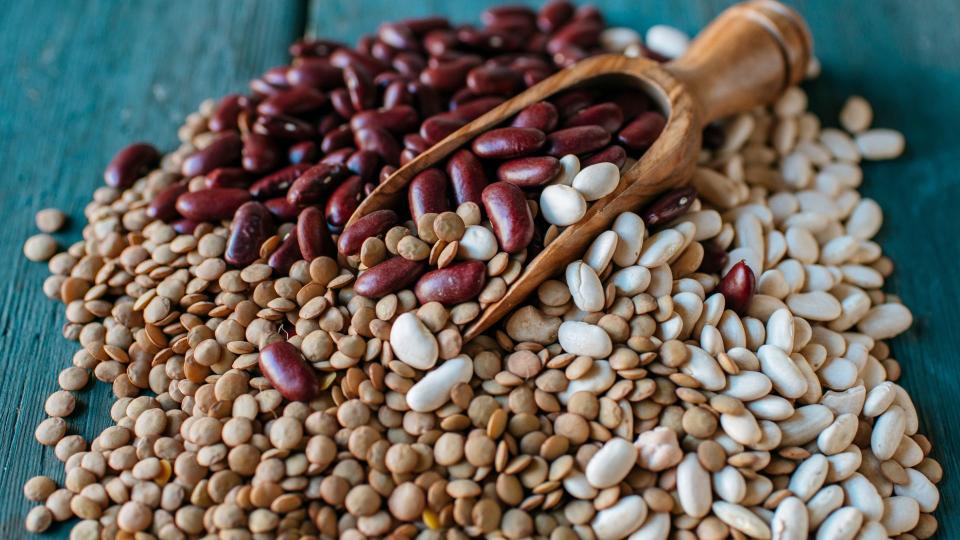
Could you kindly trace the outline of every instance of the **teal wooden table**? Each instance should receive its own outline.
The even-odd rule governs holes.
[[[21,484],[34,474],[47,474],[62,482],[62,465],[32,438],[47,395],[56,388],[56,374],[69,364],[76,345],[61,338],[62,308],[44,297],[40,289],[47,272],[42,265],[27,262],[20,253],[22,242],[34,232],[33,212],[53,205],[69,212],[75,227],[58,236],[65,246],[79,238],[84,205],[101,182],[102,168],[116,150],[132,140],[147,140],[166,150],[174,147],[176,127],[204,98],[243,90],[248,79],[286,59],[286,44],[304,33],[348,40],[375,29],[380,21],[438,12],[460,21],[475,21],[491,0],[456,2],[433,0],[269,0],[143,0],[38,0],[31,2],[7,2],[0,12],[0,215],[0,295],[0,539],[23,538],[22,518],[31,505],[22,497]],[[934,454],[947,469],[940,509],[941,538],[960,538],[960,486],[955,445],[960,445],[960,368],[956,352],[960,338],[960,278],[954,270],[960,257],[960,179],[960,151],[955,134],[960,123],[960,33],[956,33],[960,4],[954,0],[907,2],[900,0],[793,0],[812,27],[824,75],[808,88],[813,109],[830,125],[847,94],[862,94],[875,105],[877,125],[899,129],[907,135],[908,153],[898,161],[867,165],[863,194],[879,201],[887,217],[879,240],[898,268],[886,288],[899,294],[915,313],[915,327],[891,344],[904,369],[904,383],[920,409],[922,429],[934,442]],[[643,29],[655,23],[668,23],[693,33],[730,2],[724,0],[678,1],[597,0],[611,23]],[[69,420],[71,431],[92,438],[108,424],[109,386],[98,384],[81,393],[82,407]],[[68,528],[57,525],[45,536],[67,538]]]

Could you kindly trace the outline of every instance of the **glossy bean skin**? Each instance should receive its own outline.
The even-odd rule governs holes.
[[[332,193],[327,201],[325,209],[325,213],[328,225],[334,231],[339,231],[346,224],[350,217],[357,208],[363,196],[363,180],[358,176],[354,175],[343,181]]]
[[[252,132],[247,134],[243,139],[242,152],[242,165],[245,170],[256,173],[264,173],[276,169],[282,162],[282,151],[278,146],[270,137]]]
[[[298,86],[269,97],[260,103],[257,107],[257,112],[262,115],[273,116],[286,115],[295,116],[311,112],[321,108],[326,104],[327,99],[324,94],[310,87],[304,86]],[[286,80],[286,74],[283,79]]]
[[[300,251],[296,228],[293,228],[273,253],[268,258],[268,265],[281,275],[287,275],[291,267],[296,261],[301,259],[302,255]]]
[[[731,309],[739,314],[745,313],[754,294],[756,285],[756,278],[752,270],[741,260],[733,266],[721,280],[718,286],[718,291],[722,293],[725,299],[725,304],[728,309]]]
[[[264,206],[268,209],[271,214],[276,217],[278,221],[285,222],[290,222],[295,221],[299,213],[299,208],[292,204],[290,204],[286,197],[279,197],[270,199],[263,202]]]
[[[509,127],[491,130],[476,137],[471,146],[472,150],[478,157],[504,159],[519,157],[539,150],[547,140],[547,136],[541,130],[530,128],[523,128]]]
[[[220,132],[238,129],[238,118],[244,107],[243,102],[247,99],[239,94],[230,94],[221,99],[208,122],[209,129],[214,132]]]
[[[208,189],[213,188],[247,188],[253,180],[253,176],[247,171],[238,167],[220,167],[206,174],[204,184]]]
[[[387,108],[371,110],[366,110],[356,113],[350,120],[350,126],[354,131],[369,127],[380,127],[401,135],[416,129],[419,124],[419,116],[415,109],[408,105],[398,105],[391,108]]]
[[[288,151],[288,159],[291,164],[308,163],[315,163],[320,154],[318,146],[314,141],[303,141],[292,145]]]
[[[626,162],[627,155],[625,150],[622,146],[616,145],[611,145],[581,160],[581,167],[584,168],[590,165],[603,162],[609,162],[615,164],[621,170]]]
[[[511,183],[521,187],[533,187],[541,185],[555,178],[560,172],[562,168],[558,159],[550,156],[528,157],[514,159],[500,164],[497,169],[497,176],[498,180]]]
[[[592,125],[572,127],[552,132],[547,137],[547,154],[558,158],[568,154],[582,155],[599,149],[607,145],[611,138],[610,133],[601,127]]]
[[[659,136],[666,124],[666,119],[661,113],[654,111],[646,111],[640,115],[618,133],[618,140],[623,144],[629,148],[636,151],[645,151]]]
[[[556,108],[560,116],[564,118],[569,118],[581,110],[591,105],[594,101],[594,96],[591,92],[581,89],[572,89],[564,92],[552,98],[552,102]]]
[[[385,163],[396,165],[400,160],[400,154],[401,148],[395,137],[388,130],[378,127],[366,128],[358,130],[354,133],[354,142],[357,149],[372,151],[379,155]]]
[[[287,83],[293,86],[304,86],[320,90],[330,90],[342,84],[342,73],[341,69],[330,64],[326,59],[314,58],[305,58],[300,60],[286,72]]]
[[[455,152],[448,161],[446,169],[453,189],[453,196],[457,206],[466,202],[471,202],[481,205],[482,201],[481,196],[484,189],[488,184],[486,173],[483,166],[477,157],[467,149],[462,149]]]
[[[483,192],[482,197],[483,205],[501,249],[508,253],[516,253],[526,248],[534,237],[534,226],[532,214],[521,189],[514,185],[507,182],[497,182],[489,185]]]
[[[242,147],[242,142],[239,136],[234,132],[224,132],[203,149],[196,152],[183,161],[181,171],[184,176],[190,177],[204,174],[216,168],[233,165],[238,161]]]
[[[320,203],[332,191],[339,181],[347,176],[349,172],[346,166],[342,164],[334,164],[322,163],[310,167],[294,180],[286,194],[286,198],[292,205],[300,207]]]
[[[473,56],[465,56],[454,60],[434,66],[429,67],[420,73],[420,81],[429,86],[441,92],[451,92],[456,90],[465,84],[467,73],[473,68],[480,64],[480,58]]]
[[[169,186],[155,196],[147,208],[146,213],[149,218],[159,220],[166,222],[170,222],[180,217],[176,207],[176,202],[179,196],[187,192],[188,188],[187,182],[182,181]]]
[[[336,250],[322,210],[314,205],[304,209],[300,212],[297,223],[297,238],[301,254],[304,260],[309,261],[321,256],[330,256],[335,257]]]
[[[241,206],[235,213],[225,251],[225,259],[230,263],[237,266],[247,266],[259,258],[259,251],[262,244],[273,232],[273,220],[269,211],[263,204],[255,201],[250,201]]]
[[[249,189],[251,196],[259,200],[285,195],[293,183],[298,178],[306,171],[312,167],[308,164],[297,164],[290,165],[263,178],[251,185]]]
[[[483,65],[475,68],[468,72],[466,80],[467,87],[478,95],[490,94],[503,95],[510,95],[520,89],[523,83],[521,75],[509,67]]]
[[[408,287],[419,279],[425,268],[425,262],[407,260],[400,256],[394,256],[364,271],[356,278],[353,288],[355,293],[368,298],[378,299]]]
[[[325,134],[322,139],[320,148],[325,153],[329,153],[339,149],[351,146],[353,143],[353,133],[348,124],[343,124],[336,127]]]
[[[376,153],[365,150],[360,150],[351,154],[345,164],[349,170],[359,175],[364,182],[375,182],[379,170],[380,158]]]
[[[285,341],[276,341],[266,346],[261,350],[258,362],[260,371],[273,387],[286,399],[292,401],[309,401],[315,398],[319,393],[319,384],[313,368],[304,358],[299,349]]]
[[[160,162],[160,152],[154,147],[146,143],[136,143],[128,146],[118,152],[112,159],[104,171],[104,180],[108,186],[120,189],[125,189],[131,186],[138,179],[147,173],[151,167]]]
[[[467,121],[455,118],[448,114],[444,113],[434,116],[426,120],[420,127],[419,134],[428,145],[432,145],[437,143],[463,126],[466,125]]]
[[[649,228],[659,224],[668,222],[686,213],[696,198],[697,194],[697,190],[690,185],[670,190],[662,194],[639,214]]]
[[[559,118],[559,114],[555,106],[548,102],[544,101],[533,104],[526,107],[516,115],[511,123],[511,126],[537,129],[546,133],[552,131],[557,125]]]
[[[408,202],[410,213],[416,223],[424,213],[440,213],[449,209],[446,195],[447,177],[439,168],[429,168],[416,175],[411,181],[408,188]]]
[[[192,220],[186,219],[180,219],[175,221],[170,224],[173,229],[179,234],[193,234],[196,228],[200,223]]]
[[[247,190],[234,188],[216,188],[184,193],[177,198],[176,209],[183,217],[197,222],[212,221],[217,221],[231,218],[236,210],[246,202],[250,200],[250,195]]]
[[[610,102],[606,102],[590,106],[577,112],[565,122],[565,127],[572,127],[592,125],[596,125],[601,127],[611,133],[620,128],[623,122],[623,113],[621,109],[617,104]]]
[[[312,138],[316,136],[316,129],[309,123],[294,117],[278,115],[276,116],[262,116],[253,124],[253,130],[255,133],[271,137],[275,139],[286,140],[299,141]]]
[[[415,294],[421,304],[436,301],[446,305],[454,305],[474,299],[479,295],[486,283],[486,264],[481,261],[463,261],[444,268],[430,271],[423,275],[418,281],[415,288]]]
[[[537,16],[537,25],[541,31],[548,32],[554,32],[569,21],[573,17],[574,11],[574,6],[570,3],[564,0],[548,2],[542,7]]]
[[[343,67],[343,78],[353,108],[357,111],[362,111],[373,107],[376,99],[376,90],[372,75],[364,66],[357,64],[350,64]]]
[[[338,249],[340,253],[347,256],[359,253],[365,239],[386,233],[389,229],[399,223],[399,217],[393,210],[384,209],[372,212],[358,219],[344,229],[338,240]]]
[[[505,101],[503,97],[482,97],[461,105],[450,111],[451,117],[457,118],[468,122],[475,119],[499,105]]]

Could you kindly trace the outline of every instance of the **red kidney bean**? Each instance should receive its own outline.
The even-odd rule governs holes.
[[[258,173],[263,173],[275,169],[282,164],[282,154],[276,143],[268,137],[255,133],[247,133],[243,139],[242,158],[242,164],[243,168],[251,172]]]
[[[523,250],[530,244],[534,233],[534,226],[532,214],[521,189],[513,184],[506,182],[496,182],[486,187],[482,194],[483,205],[502,250],[508,253],[515,253]]]
[[[390,46],[397,49],[415,51],[419,50],[420,44],[417,38],[411,29],[406,25],[402,23],[384,23],[379,27],[377,35],[378,39]]]
[[[610,102],[605,102],[582,109],[569,118],[565,123],[565,127],[571,127],[591,125],[597,125],[612,133],[619,129],[623,122],[623,112],[617,104]]]
[[[486,264],[481,261],[466,261],[453,264],[445,268],[434,270],[426,273],[418,280],[415,289],[415,293],[420,303],[424,304],[435,301],[447,305],[459,304],[476,298],[484,288],[486,280]]]
[[[384,165],[381,169],[379,175],[379,183],[382,183],[388,179],[397,169],[397,167],[390,165]]]
[[[380,158],[377,154],[370,151],[361,150],[353,153],[348,159],[346,163],[347,168],[361,177],[364,182],[372,182],[376,179],[379,169]]]
[[[491,53],[514,51],[518,50],[523,44],[522,36],[510,34],[498,28],[479,29],[470,27],[461,27],[457,32],[457,37],[461,42],[470,47],[479,49],[484,52]]]
[[[325,134],[321,142],[321,152],[328,153],[338,149],[347,147],[353,145],[353,133],[348,124],[342,124]]]
[[[404,136],[403,141],[404,148],[418,154],[428,149],[432,145],[418,134],[411,133]]]
[[[339,181],[349,175],[349,169],[343,164],[320,163],[305,170],[292,184],[286,194],[286,199],[297,208],[320,203],[334,188]]]
[[[535,68],[524,71],[523,77],[525,86],[529,88],[542,81],[551,75],[551,71]]]
[[[459,43],[454,31],[445,29],[441,30],[435,30],[428,33],[423,38],[422,43],[425,50],[430,54],[434,56],[440,56],[454,49]]]
[[[243,204],[251,199],[247,190],[232,188],[216,188],[184,193],[178,197],[175,206],[177,211],[185,218],[199,222],[210,221],[217,221],[231,218],[236,210]]]
[[[290,222],[295,221],[299,213],[299,208],[288,201],[286,197],[276,197],[263,202],[264,206],[268,209],[270,213],[280,221],[285,222]]]
[[[467,74],[470,70],[480,64],[480,60],[475,56],[466,56],[439,65],[427,68],[420,73],[420,81],[427,85],[432,87],[441,92],[451,92],[458,89],[464,85]]]
[[[333,191],[326,204],[325,213],[328,225],[335,231],[339,231],[347,222],[357,208],[363,195],[363,180],[358,176],[351,176],[345,180]]]
[[[388,65],[390,64],[397,54],[398,50],[381,41],[377,40],[370,45],[370,55]]]
[[[404,80],[395,80],[388,84],[384,90],[382,103],[385,108],[391,108],[402,105],[414,105],[415,100],[413,95],[408,89],[408,83]]]
[[[297,237],[299,248],[304,260],[309,261],[321,256],[336,256],[336,249],[327,226],[323,211],[314,205],[306,208],[300,212],[297,223]]]
[[[281,67],[277,68],[272,68],[266,72],[261,78],[250,80],[249,87],[254,94],[262,97],[275,95],[289,88],[285,80],[285,68]],[[276,82],[271,84],[271,80]]]
[[[411,150],[406,148],[401,151],[400,157],[400,161],[399,165],[401,166],[405,165],[411,161],[416,158],[417,154]]]
[[[273,387],[285,398],[290,401],[311,401],[319,394],[319,384],[313,368],[307,363],[302,354],[296,347],[286,341],[276,341],[262,348],[259,357],[259,367],[260,371]]]
[[[684,214],[693,203],[697,194],[697,190],[690,185],[670,190],[662,194],[641,212],[640,216],[648,227],[652,227],[659,224],[668,222]]]
[[[309,123],[294,117],[288,116],[260,116],[253,126],[253,132],[278,139],[291,139],[295,141],[301,141],[305,139],[316,137],[316,129]]]
[[[527,157],[514,159],[500,164],[496,171],[498,180],[511,183],[523,187],[533,187],[541,185],[555,178],[560,172],[562,168],[557,158],[548,156],[541,157]]]
[[[286,78],[287,71],[289,70],[289,66],[275,66],[265,71],[261,77],[261,79],[275,88],[280,89],[284,89],[289,87]]]
[[[105,183],[109,186],[121,189],[125,189],[131,186],[138,179],[145,174],[160,161],[160,153],[155,147],[146,143],[134,143],[119,151],[109,163],[104,172]]]
[[[229,166],[237,162],[242,150],[242,142],[239,136],[234,132],[224,132],[204,148],[187,157],[183,162],[181,168],[182,175],[190,177],[204,174],[218,167]]]
[[[244,108],[242,102],[246,99],[238,94],[230,94],[221,99],[208,122],[208,126],[211,131],[218,132],[233,130],[238,129],[238,124],[237,120],[240,113]]]
[[[411,76],[417,76],[421,71],[427,67],[427,62],[418,54],[407,52],[400,52],[393,60],[391,65],[398,73]]]
[[[314,141],[302,141],[295,144],[288,149],[288,159],[292,164],[305,163],[314,163],[321,154],[317,145]]]
[[[408,187],[408,203],[411,216],[416,223],[424,213],[440,213],[449,210],[446,194],[447,179],[445,174],[438,168],[429,168],[416,175],[411,181]]]
[[[611,145],[581,160],[581,168],[598,163],[607,162],[615,164],[618,168],[622,168],[626,162],[627,154],[623,147],[616,145]]]
[[[552,35],[547,45],[547,51],[551,53],[556,53],[564,47],[571,45],[584,48],[590,48],[595,46],[603,29],[603,25],[594,21],[588,20],[578,20],[566,25],[562,28]]]
[[[435,144],[465,125],[467,121],[451,117],[448,113],[442,113],[429,118],[422,123],[419,132],[421,137],[430,145]]]
[[[417,80],[408,83],[407,89],[413,94],[416,102],[416,107],[419,111],[421,117],[425,118],[438,113],[443,109],[442,103],[439,95],[435,89]]]
[[[294,87],[302,86],[322,90],[329,90],[340,86],[343,80],[340,68],[331,65],[326,59],[312,58],[305,58],[295,63],[286,74],[288,84]]]
[[[590,56],[588,52],[582,48],[575,45],[563,45],[553,54],[553,58],[558,67],[563,68],[569,67]]]
[[[537,129],[546,133],[552,131],[557,125],[559,116],[556,107],[552,104],[548,102],[539,102],[526,107],[515,116],[510,125],[514,127],[530,128]]]
[[[535,11],[525,6],[513,5],[504,5],[502,6],[494,6],[483,11],[481,18],[485,25],[494,25],[498,21],[504,19],[510,19],[519,18],[528,20],[532,24],[536,17]]]
[[[552,132],[547,137],[547,153],[557,158],[569,154],[581,155],[601,148],[607,145],[611,138],[611,134],[600,126],[578,126]]]
[[[666,124],[666,119],[661,113],[654,111],[647,111],[642,113],[634,120],[622,129],[618,134],[618,138],[621,143],[633,150],[638,151],[645,151],[659,136]]]
[[[399,163],[400,146],[396,139],[389,131],[379,127],[371,127],[357,130],[354,134],[354,140],[355,144],[358,149],[371,151],[379,155],[383,161],[389,164],[395,164]]]
[[[351,147],[343,148],[333,151],[324,156],[320,161],[321,164],[344,164],[349,157],[355,150],[352,146]]]
[[[353,288],[355,293],[368,298],[377,299],[405,288],[416,282],[425,269],[424,262],[407,260],[400,256],[394,256],[364,271],[356,278]]]
[[[474,153],[479,157],[504,159],[522,156],[534,152],[542,147],[547,139],[544,133],[538,129],[509,127],[491,130],[476,137],[471,146]]]
[[[247,188],[253,180],[253,176],[247,171],[241,168],[233,167],[222,167],[214,170],[206,174],[204,184],[207,189],[216,188]]]
[[[594,94],[586,90],[578,89],[572,90],[568,90],[552,98],[552,102],[555,106],[560,116],[566,119],[594,103]]]
[[[156,220],[161,220],[165,222],[170,222],[180,217],[176,209],[176,204],[177,198],[188,190],[188,184],[184,180],[171,185],[158,193],[151,201],[146,211],[147,217]]]
[[[234,215],[231,227],[231,231],[226,245],[225,256],[226,261],[237,266],[247,266],[259,258],[259,251],[262,244],[272,234],[274,229],[271,214],[263,204],[255,201],[251,201],[241,205]]]
[[[728,260],[728,256],[727,252],[712,240],[701,242],[704,249],[704,254],[700,266],[696,271],[706,273],[719,273],[726,264]]]
[[[312,166],[308,164],[294,164],[279,170],[259,180],[249,187],[249,191],[252,196],[257,199],[263,199],[276,197],[286,194],[288,190],[295,180]]]
[[[376,88],[370,73],[360,65],[351,64],[343,68],[343,79],[352,105],[355,110],[360,111],[374,107],[376,96]]]
[[[447,19],[439,16],[425,16],[427,17],[413,18],[400,21],[412,30],[417,35],[421,35],[434,30],[440,30],[449,28],[450,24]]]
[[[358,219],[344,229],[338,240],[338,248],[340,253],[347,256],[359,253],[364,241],[368,238],[383,234],[392,227],[399,223],[399,217],[393,210],[384,209],[372,212]]]
[[[268,257],[268,265],[281,275],[288,275],[292,264],[302,258],[300,251],[296,228],[294,228],[288,234],[277,249]]]
[[[505,101],[503,97],[486,97],[476,99],[464,104],[449,112],[451,117],[460,119],[468,122],[477,118],[496,107]]]
[[[329,56],[334,50],[345,46],[342,44],[334,41],[322,39],[302,39],[293,43],[289,48],[289,54],[294,57],[324,57]]]
[[[385,70],[386,66],[380,61],[367,54],[344,47],[336,50],[330,55],[329,60],[332,65],[341,68],[345,68],[350,65],[359,65],[363,67],[372,78]]]
[[[352,104],[349,93],[346,88],[341,87],[330,91],[328,95],[331,105],[335,112],[344,118],[350,118],[357,112]]]
[[[484,167],[473,153],[466,149],[462,149],[455,152],[448,160],[446,169],[450,179],[455,202],[459,205],[465,202],[471,202],[482,205],[482,193],[488,183]]]
[[[541,31],[549,33],[555,32],[572,18],[574,13],[574,6],[566,0],[552,0],[543,6],[540,10],[537,17],[537,25]]]
[[[419,123],[419,117],[415,109],[408,105],[399,105],[388,109],[384,108],[359,112],[350,119],[350,127],[355,130],[371,127],[380,127],[397,134],[403,134],[415,130]]]
[[[469,71],[467,75],[466,81],[469,88],[478,95],[489,94],[510,95],[518,90],[522,85],[522,77],[519,73],[508,67],[492,66],[480,66]]]
[[[187,219],[181,219],[175,221],[170,224],[173,229],[179,234],[193,234],[196,228],[201,223]]]
[[[297,86],[267,98],[257,106],[257,112],[262,115],[268,115],[272,116],[283,115],[295,116],[314,111],[323,107],[327,102],[326,95],[308,86]]]
[[[736,312],[741,315],[745,313],[754,294],[756,283],[756,278],[752,270],[751,270],[742,259],[732,267],[728,272],[720,281],[717,289],[724,295],[726,307]]]

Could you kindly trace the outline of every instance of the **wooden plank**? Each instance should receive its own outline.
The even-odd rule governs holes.
[[[5,487],[0,495],[0,538],[24,538],[22,519],[32,504],[25,500],[19,486],[34,474],[47,474],[62,482],[62,467],[50,449],[40,449],[32,433],[43,416],[44,398],[57,388],[57,373],[69,364],[77,345],[59,335],[64,319],[62,306],[46,299],[39,290],[47,272],[43,265],[27,262],[20,254],[22,242],[35,231],[32,213],[50,205],[67,210],[76,224],[83,222],[83,207],[102,182],[102,169],[115,151],[134,140],[147,140],[166,150],[176,146],[176,126],[205,98],[245,89],[247,81],[272,65],[287,61],[286,46],[302,33],[305,5],[301,0],[206,2],[171,0],[160,2],[93,2],[73,1],[9,2],[0,18],[0,107],[0,163],[0,202],[7,229],[0,237],[0,250],[6,263],[0,266],[0,330],[4,346],[0,358],[5,381],[0,387],[0,448],[0,465]],[[71,431],[90,439],[110,423],[108,413],[112,398],[109,385],[94,383],[78,395],[83,403],[70,420]],[[79,225],[59,237],[65,245],[80,238]],[[59,525],[50,536],[67,538],[69,528]]]
[[[837,126],[836,115],[848,95],[862,94],[874,104],[877,125],[901,130],[909,140],[906,156],[893,162],[866,163],[863,195],[877,200],[885,210],[885,224],[877,240],[899,267],[885,289],[899,295],[915,314],[914,328],[891,343],[894,356],[903,365],[903,382],[920,410],[922,431],[934,441],[934,455],[949,473],[940,487],[943,492],[942,507],[951,508],[960,503],[960,485],[949,472],[960,468],[960,458],[949,450],[960,442],[960,408],[949,405],[960,381],[960,368],[955,364],[956,344],[960,337],[956,324],[960,319],[960,282],[953,277],[952,267],[960,257],[960,220],[956,219],[955,201],[960,200],[960,183],[955,179],[960,163],[954,132],[960,121],[956,92],[960,85],[960,37],[953,28],[960,17],[960,3],[948,0],[932,0],[919,9],[915,3],[885,0],[866,3],[856,0],[787,0],[801,11],[810,23],[824,75],[816,82],[804,84],[810,95],[811,107],[828,125]],[[503,2],[488,0],[466,2],[371,0],[361,3],[348,0],[311,0],[307,28],[311,34],[352,42],[364,32],[373,32],[381,22],[428,14],[442,14],[457,22],[478,22],[480,10]],[[634,0],[594,0],[611,24],[644,29],[656,23],[671,24],[693,34],[732,1],[638,2]],[[960,531],[960,512],[939,512],[942,531]],[[534,1],[521,1],[528,5],[540,5]]]

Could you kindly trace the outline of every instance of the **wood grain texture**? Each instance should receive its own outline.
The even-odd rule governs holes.
[[[823,75],[814,83],[805,83],[813,109],[827,125],[838,126],[837,114],[847,96],[858,93],[874,103],[876,126],[896,128],[907,136],[907,152],[900,160],[864,164],[863,196],[876,199],[885,210],[885,223],[877,239],[898,267],[887,283],[886,290],[898,294],[914,313],[915,323],[911,330],[891,342],[893,354],[903,365],[902,383],[910,392],[921,414],[921,429],[934,443],[934,457],[945,466],[941,506],[936,515],[940,522],[939,538],[960,537],[960,482],[955,471],[960,470],[960,454],[950,451],[960,445],[960,407],[954,405],[960,381],[956,342],[960,341],[960,282],[953,269],[960,257],[960,221],[957,217],[957,203],[960,199],[960,158],[954,133],[960,123],[960,103],[955,96],[960,86],[960,35],[954,28],[960,17],[960,3],[949,0],[932,0],[919,4],[897,0],[785,0],[805,17],[813,34],[816,54],[823,66]],[[503,3],[495,0],[475,0],[471,2],[369,0],[361,3],[348,0],[311,0],[307,33],[353,42],[362,33],[374,31],[381,21],[430,14],[443,14],[458,22],[477,22],[482,8]],[[693,34],[733,1],[721,0],[683,0],[664,2],[625,0],[595,0],[611,24],[629,26],[642,31],[655,23],[671,24]],[[511,2],[537,6],[539,1]]]
[[[44,398],[57,388],[57,373],[69,364],[78,345],[62,338],[63,307],[45,298],[39,288],[48,273],[44,265],[26,261],[21,254],[22,241],[36,232],[32,216],[37,209],[53,206],[67,210],[75,225],[66,233],[57,235],[64,246],[79,239],[84,206],[102,182],[102,170],[115,151],[134,140],[148,141],[167,151],[176,146],[176,126],[205,98],[245,89],[247,81],[272,65],[287,61],[286,46],[302,32],[306,4],[297,0],[197,2],[187,0],[131,2],[47,0],[5,3],[0,21],[0,129],[0,161],[3,165],[0,198],[5,223],[0,238],[2,303],[0,319],[3,346],[0,359],[4,381],[0,386],[0,469],[4,483],[0,495],[0,539],[26,537],[21,520],[31,505],[22,495],[21,484],[35,474],[47,474],[62,483],[62,467],[50,449],[41,448],[34,440],[34,429],[43,416]],[[82,404],[69,420],[70,431],[90,439],[109,424],[109,408],[113,400],[109,385],[93,383],[77,394]],[[56,525],[47,537],[67,538],[69,528]]]

